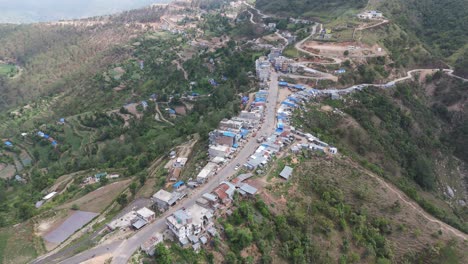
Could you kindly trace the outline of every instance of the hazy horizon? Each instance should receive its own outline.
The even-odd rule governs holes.
[[[13,0],[0,0],[0,23],[23,23],[46,22],[52,21],[83,18],[102,15],[111,14],[119,12],[143,7],[157,3],[166,3],[172,0]]]

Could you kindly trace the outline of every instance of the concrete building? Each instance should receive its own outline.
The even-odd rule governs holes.
[[[175,162],[174,161],[173,167],[177,168],[181,168],[185,167],[186,164],[188,160],[188,158],[186,158],[178,157]]]
[[[174,205],[183,195],[178,192],[174,192],[170,193],[162,189],[155,193],[152,197],[152,199],[155,204],[155,208],[156,206],[160,211],[164,211],[168,209],[169,207]]]
[[[170,216],[166,218],[166,223],[168,227],[177,238],[182,245],[187,245],[190,236],[190,240],[196,241],[199,236],[203,232],[208,228],[212,227],[213,223],[213,211],[209,209],[203,207],[197,204],[195,204],[186,210],[182,209],[175,212]]]
[[[156,245],[163,242],[163,235],[159,233],[157,233],[149,239],[144,243],[141,246],[141,250],[143,251],[150,256],[154,256]]]
[[[255,61],[256,70],[257,78],[262,82],[264,82],[268,80],[270,76],[270,63],[266,57],[261,57]]]
[[[221,157],[223,158],[227,157],[230,153],[230,147],[225,145],[213,145],[209,147],[208,152],[211,158],[217,157]]]
[[[379,19],[383,18],[383,13],[378,11],[372,10],[370,11],[366,11],[362,13],[358,14],[358,18],[363,19]]]
[[[206,181],[216,173],[217,168],[217,164],[212,162],[209,162],[200,172],[197,176],[197,182],[202,183],[206,182]]]
[[[151,210],[145,207],[144,207],[136,211],[138,217],[142,218],[143,219],[148,222],[151,222],[155,220],[155,213]]]

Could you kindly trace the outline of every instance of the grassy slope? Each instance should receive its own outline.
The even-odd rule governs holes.
[[[448,105],[433,108],[434,103],[450,97],[450,92],[440,93],[436,100],[430,102],[431,96],[426,96],[425,92],[417,83],[401,85],[396,89],[385,93],[380,90],[372,90],[353,95],[351,103],[344,104],[340,102],[332,101],[325,102],[343,110],[350,115],[338,116],[318,110],[315,105],[297,124],[303,124],[306,129],[322,136],[328,141],[339,146],[343,151],[366,164],[375,171],[385,176],[407,192],[415,195],[411,197],[426,205],[425,209],[460,229],[466,230],[466,210],[462,207],[457,206],[456,199],[465,199],[463,191],[452,200],[443,195],[447,185],[463,190],[462,175],[466,160],[466,152],[456,146],[463,142],[459,127],[465,122],[467,116],[463,112],[447,110]],[[459,99],[465,100],[462,96],[453,101],[450,105],[457,105]],[[458,134],[458,138],[449,135],[454,133]],[[375,167],[367,162],[376,164],[380,167]],[[445,199],[453,206],[441,201]],[[439,86],[445,87],[442,81]]]
[[[226,261],[233,264],[233,260],[256,263],[391,263],[439,263],[450,260],[450,263],[461,263],[466,256],[463,242],[454,238],[451,233],[439,230],[439,226],[428,222],[408,204],[375,178],[379,177],[358,165],[349,158],[328,158],[324,156],[304,153],[297,156],[300,164],[292,164],[292,159],[288,158],[278,160],[266,177],[270,183],[255,200],[246,201],[236,200],[232,216],[218,221],[225,228],[219,239],[215,239],[214,249],[197,256],[182,254],[177,246],[171,248],[170,253],[172,259],[182,262],[190,262],[195,259],[214,258],[214,262]],[[280,179],[276,172],[282,169],[283,163],[295,167],[293,176],[287,183]]]
[[[311,17],[327,20],[331,18],[335,18],[352,9],[359,9],[365,7],[367,1],[363,0],[335,0],[331,1],[327,0],[295,0],[291,1],[277,0],[256,0],[256,7],[265,12],[277,14],[283,16],[312,18]]]
[[[42,245],[34,235],[33,226],[31,223],[27,222],[19,225],[12,228],[4,229],[0,229],[0,263],[7,264],[26,263],[36,257],[39,253],[43,252]]]

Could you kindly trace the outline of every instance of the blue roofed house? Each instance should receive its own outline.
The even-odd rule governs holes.
[[[288,100],[286,100],[281,103],[281,104],[285,105],[289,107],[294,107],[292,108],[296,107],[296,104]]]
[[[101,172],[103,173],[99,173],[95,174],[95,181],[98,182],[103,178],[107,177],[107,172]]]
[[[148,105],[149,104],[145,101],[142,101],[141,104],[145,111],[147,109]]]
[[[304,86],[297,84],[292,87],[299,90],[303,90],[306,88]]]
[[[176,189],[178,189],[184,185],[184,181],[180,181],[176,182],[174,185],[173,183],[173,188]]]
[[[4,144],[5,146],[9,147],[13,147],[13,143],[9,141],[5,141]]]

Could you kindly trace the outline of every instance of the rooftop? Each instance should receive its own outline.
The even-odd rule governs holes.
[[[283,170],[281,171],[280,175],[281,177],[286,179],[287,181],[291,175],[293,171],[293,168],[289,167],[290,166],[285,166]]]
[[[251,195],[252,195],[256,194],[258,190],[254,187],[248,184],[244,183],[240,185],[240,189],[245,192]]]
[[[144,218],[146,218],[154,216],[156,214],[153,211],[145,207],[141,208],[141,209],[137,211],[137,214]]]
[[[157,199],[163,201],[167,203],[171,200],[172,196],[173,195],[169,192],[162,189],[153,195],[154,200],[155,199]]]

